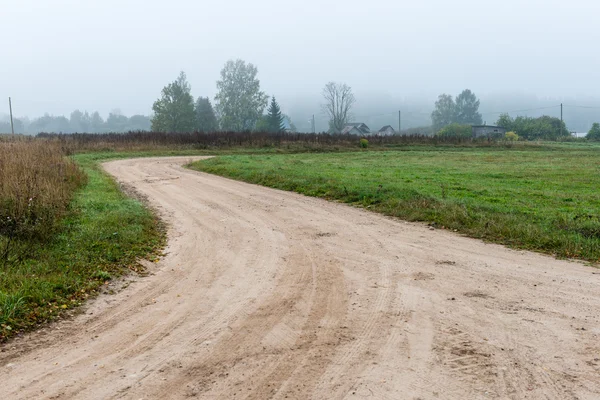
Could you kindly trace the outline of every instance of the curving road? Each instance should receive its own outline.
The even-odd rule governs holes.
[[[151,276],[134,280],[118,294],[101,296],[74,319],[2,346],[0,354],[0,399],[176,399],[189,397],[235,399],[600,399],[600,270],[578,263],[563,261],[528,252],[519,252],[418,224],[406,223],[343,205],[186,170],[182,166],[190,157],[118,160],[105,165],[106,170],[144,195],[170,225],[170,241],[165,258],[151,268]]]

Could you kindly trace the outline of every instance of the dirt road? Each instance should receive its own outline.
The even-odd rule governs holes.
[[[147,197],[170,225],[170,242],[165,259],[152,267],[152,276],[134,280],[119,294],[102,296],[73,320],[5,345],[0,353],[0,399],[176,399],[189,397],[229,399],[600,399],[600,269],[526,252],[515,251],[421,225],[402,222],[350,207],[185,170],[180,166],[191,158],[117,160],[106,165],[106,170]]]

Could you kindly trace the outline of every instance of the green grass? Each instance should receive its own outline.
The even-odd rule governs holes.
[[[74,157],[88,175],[88,184],[77,193],[68,216],[61,221],[61,230],[46,243],[32,243],[31,253],[20,263],[9,265],[0,270],[0,341],[17,333],[57,317],[67,310],[79,305],[109,279],[120,275],[130,267],[135,267],[135,260],[140,257],[154,257],[164,243],[165,235],[154,215],[139,202],[124,195],[113,180],[99,168],[98,162],[109,157],[123,157],[127,155],[105,154],[88,154]]]
[[[224,156],[195,163],[190,168],[263,185],[366,207],[374,211],[412,221],[425,221],[447,229],[455,229],[470,236],[519,248],[545,252],[561,257],[578,258],[594,262],[600,261],[600,145],[567,143],[550,145],[480,148],[433,147],[416,146],[406,147],[401,151],[366,151],[336,154],[244,155]]]

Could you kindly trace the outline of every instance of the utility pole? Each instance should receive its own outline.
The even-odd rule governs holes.
[[[398,133],[401,133],[401,110],[399,110],[398,113]]]
[[[560,135],[562,138],[563,134],[563,104],[562,102],[560,106],[561,110],[561,118]]]
[[[312,116],[312,124],[311,122],[312,133],[316,133],[315,118],[314,113]]]
[[[10,96],[9,99],[9,105],[10,115],[11,127],[12,135],[14,135],[14,126],[13,121],[12,108],[12,104]]]

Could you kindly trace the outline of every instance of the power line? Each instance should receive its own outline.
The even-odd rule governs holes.
[[[502,114],[504,113],[508,114],[512,113],[525,112],[541,110],[548,109],[557,108],[561,106],[559,105],[554,105],[556,106],[551,106],[543,107],[528,109],[516,110],[508,111],[490,112],[482,113],[482,115],[498,114]]]

